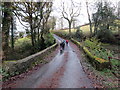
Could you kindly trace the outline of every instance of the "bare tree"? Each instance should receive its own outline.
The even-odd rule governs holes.
[[[70,2],[70,6],[69,4],[67,8],[67,5],[63,2],[62,1],[61,10],[60,8],[62,15],[62,17],[68,21],[69,27],[69,33],[71,36],[71,26],[76,17],[78,17],[80,14],[81,3],[72,2],[74,1],[72,0]]]
[[[53,2],[18,2],[16,3],[15,4],[15,10],[14,12],[17,17],[22,25],[27,28],[30,28],[30,33],[32,46],[35,47],[35,43],[38,42],[35,40],[38,40],[39,42],[40,34],[41,34],[41,39],[43,39],[43,33],[47,32],[46,31],[45,29],[47,21],[49,17],[51,11],[52,3]],[[27,23],[26,25],[21,22],[25,22]],[[41,29],[41,32],[40,31]]]
[[[88,1],[86,0],[86,5],[88,17],[90,28],[90,37],[92,34],[92,23],[90,17],[89,10]]]
[[[15,8],[16,8],[14,12],[17,17],[22,25],[27,28],[29,28],[30,26],[31,40],[32,45],[34,48],[36,41],[36,31],[35,31],[38,26],[40,25],[41,21],[41,16],[40,18],[41,15],[40,8],[42,12],[43,9],[45,4],[46,3],[39,3],[39,4],[36,2],[17,2],[19,3],[15,3]],[[21,22],[25,22],[29,24],[26,24],[26,25]],[[39,10],[40,13],[38,13]],[[38,9],[39,7],[40,9]]]

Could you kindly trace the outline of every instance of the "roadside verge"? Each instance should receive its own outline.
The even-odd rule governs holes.
[[[106,68],[109,68],[110,67],[110,63],[109,60],[106,60],[93,55],[92,54],[85,46],[82,46],[82,44],[74,39],[72,37],[71,41],[76,44],[79,48],[82,48],[86,55],[90,60],[88,61],[98,70],[102,70]]]
[[[37,53],[22,59],[17,61],[5,61],[2,66],[4,67],[2,67],[3,69],[3,74],[5,74],[1,76],[3,76],[3,80],[9,79],[9,78],[13,76],[18,75],[25,72],[36,65],[42,62],[43,59],[48,53],[49,52],[53,51],[58,45],[56,42],[55,44]],[[47,63],[46,61],[45,63]]]

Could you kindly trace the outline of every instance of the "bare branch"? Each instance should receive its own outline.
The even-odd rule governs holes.
[[[64,2],[61,3],[61,7],[62,7],[62,9],[60,9],[61,10],[62,17],[68,21],[68,24],[69,24],[69,32],[71,32],[70,30],[71,30],[71,25],[73,21],[75,20],[76,17],[78,17],[80,15],[80,8],[82,7],[80,6],[81,5],[80,3],[74,3],[73,0],[71,0],[71,5],[69,5],[69,7],[67,7],[67,5],[65,5],[65,3]],[[77,4],[77,5],[76,4]],[[66,6],[66,7],[65,6]],[[66,8],[67,7],[67,8]]]
[[[29,28],[23,24],[20,19],[17,13],[13,11],[13,12],[18,19],[19,21],[24,27]]]

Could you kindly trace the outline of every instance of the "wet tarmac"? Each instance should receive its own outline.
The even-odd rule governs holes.
[[[74,48],[69,44],[65,46],[65,49],[61,55],[59,50],[58,52],[52,61],[47,64],[44,65],[40,68],[39,68],[30,75],[25,78],[14,82],[14,84],[9,85],[9,87],[18,88],[92,88],[92,83],[90,79],[88,79],[87,75],[85,73],[82,68],[79,58],[78,58],[76,53],[74,52]],[[55,35],[53,36],[60,42],[64,40]]]

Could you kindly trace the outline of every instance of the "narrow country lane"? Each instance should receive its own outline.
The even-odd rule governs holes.
[[[74,48],[70,45],[72,44],[68,44],[68,46],[66,46],[64,51],[61,55],[60,52],[57,52],[55,57],[54,58],[50,63],[46,64],[40,68],[36,71],[35,71],[30,75],[25,78],[14,82],[14,84],[8,85],[8,87],[19,88],[92,88],[92,83],[90,79],[89,80],[87,76],[84,72],[81,65],[79,58],[78,59],[76,52],[75,54]],[[59,43],[62,39],[61,38],[55,35],[54,36],[57,40]]]

